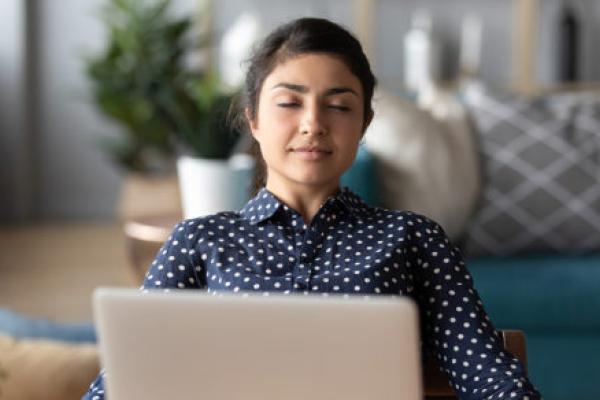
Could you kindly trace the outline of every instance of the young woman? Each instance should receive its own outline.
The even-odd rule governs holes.
[[[305,292],[362,295],[403,295],[412,297],[420,307],[424,347],[437,357],[459,395],[465,399],[539,399],[539,395],[526,378],[521,363],[502,348],[501,342],[483,308],[458,249],[452,246],[439,225],[423,216],[407,211],[391,211],[368,206],[355,194],[339,185],[340,176],[351,166],[361,139],[373,116],[371,104],[376,79],[358,41],[343,28],[325,19],[303,18],[281,26],[266,38],[250,61],[241,108],[241,120],[255,141],[259,154],[258,194],[240,211],[221,213],[178,223],[150,267],[143,284],[144,289],[203,289],[211,292],[222,291],[296,294]],[[102,373],[84,398],[101,400],[104,396]]]

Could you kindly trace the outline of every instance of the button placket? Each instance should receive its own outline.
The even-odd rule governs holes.
[[[327,218],[325,218],[327,206],[324,206],[315,217],[309,226],[306,225],[299,214],[292,215],[292,228],[294,229],[295,253],[296,262],[294,269],[293,287],[294,291],[312,291],[312,280],[314,272],[314,263],[316,246],[320,239],[320,232],[322,232],[326,223]],[[323,290],[322,284],[319,284],[319,291]]]
[[[292,221],[291,225],[293,230],[294,252],[295,263],[293,269],[293,291],[296,292],[300,291],[301,292],[307,290],[308,286],[308,282],[307,278],[309,269],[306,264],[307,258],[302,256],[304,252],[303,248],[304,238],[306,230],[306,226],[299,214],[294,213],[291,217]]]
[[[328,285],[324,282],[319,282],[316,289],[314,286],[315,276],[318,273],[317,270],[323,272],[322,267],[316,267],[314,261],[316,258],[317,254],[314,254],[318,251],[317,246],[321,239],[322,221],[316,219],[315,224],[311,224],[305,231],[303,237],[300,256],[300,259],[304,267],[305,283],[309,291],[317,290],[321,292],[324,291],[324,287]]]

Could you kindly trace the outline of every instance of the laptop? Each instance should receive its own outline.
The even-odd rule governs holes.
[[[94,292],[94,314],[98,333],[101,362],[106,371],[107,400],[207,399],[213,400],[422,400],[421,364],[416,305],[408,298],[300,295],[296,296],[222,294],[218,296],[201,291],[141,292],[136,289],[99,288]]]

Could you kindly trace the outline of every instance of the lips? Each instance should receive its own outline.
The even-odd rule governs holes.
[[[332,151],[325,148],[320,147],[316,146],[305,146],[301,147],[290,148],[290,152],[305,160],[319,160],[327,157],[332,154]]]
[[[324,148],[316,147],[311,147],[313,146],[309,147],[302,147],[292,148],[292,150],[290,151],[297,152],[313,152],[330,154],[333,153],[329,150]]]

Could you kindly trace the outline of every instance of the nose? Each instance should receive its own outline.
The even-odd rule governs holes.
[[[311,104],[306,107],[304,112],[302,116],[300,127],[300,133],[303,135],[309,135],[307,134],[317,135],[321,136],[327,133],[326,123],[324,119],[323,111],[321,110],[318,104]]]

